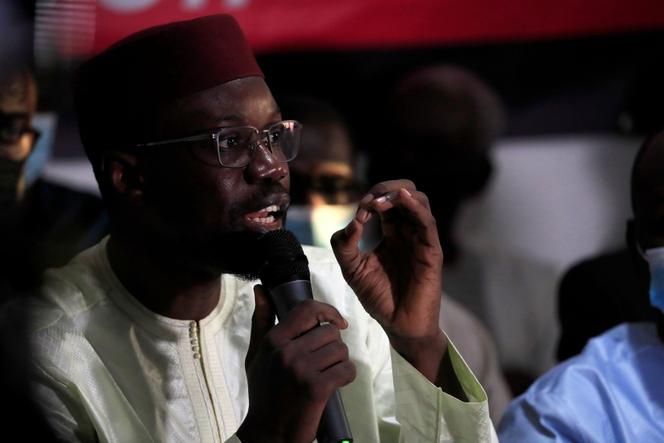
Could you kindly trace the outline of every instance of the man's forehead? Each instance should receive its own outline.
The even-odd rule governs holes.
[[[231,125],[253,125],[258,127],[272,122],[280,117],[279,109],[265,81],[260,77],[248,77],[218,85],[203,91],[188,95],[180,99],[172,106],[166,107],[163,116],[169,125],[184,125],[200,129]],[[265,119],[269,121],[260,122]]]
[[[36,87],[32,79],[28,73],[21,71],[10,77],[6,81],[0,85],[0,112],[6,113],[29,114],[33,113],[36,107],[37,96]]]

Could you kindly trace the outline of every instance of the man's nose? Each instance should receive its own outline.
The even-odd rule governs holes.
[[[247,179],[250,182],[270,181],[274,182],[278,182],[288,175],[288,167],[286,163],[278,160],[272,153],[270,149],[262,140],[255,148],[252,158],[246,169]]]

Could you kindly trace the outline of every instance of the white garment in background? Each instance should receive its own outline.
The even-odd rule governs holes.
[[[246,282],[229,275],[222,276],[222,291],[218,306],[204,319],[197,322],[170,319],[151,312],[128,293],[110,269],[104,242],[82,253],[67,266],[47,273],[43,298],[35,305],[32,337],[37,358],[35,381],[38,398],[55,430],[67,440],[114,442],[205,442],[238,441],[235,433],[248,410],[247,383],[244,364],[250,334],[251,318],[254,308],[253,282]],[[311,268],[313,293],[317,299],[334,305],[349,323],[342,337],[357,368],[357,376],[353,383],[340,390],[356,442],[480,442],[497,441],[489,415],[485,393],[453,346],[449,350],[455,372],[470,401],[463,402],[441,391],[392,350],[382,328],[367,314],[343,279],[338,265],[329,251],[305,247]]]
[[[502,416],[512,399],[512,394],[502,373],[496,347],[489,333],[481,323],[468,309],[444,294],[439,317],[440,326],[455,345],[472,371],[475,375],[487,394],[491,418],[494,423],[500,423]]]
[[[555,351],[559,334],[557,319],[557,291],[558,275],[554,269],[535,260],[486,248],[481,250],[464,247],[463,254],[454,266],[445,266],[443,272],[443,286],[446,293],[468,309],[485,325],[496,344],[501,365],[506,368],[519,369],[537,377],[555,364]]]

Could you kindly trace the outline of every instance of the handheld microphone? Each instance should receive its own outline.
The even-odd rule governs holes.
[[[299,242],[291,232],[286,230],[275,230],[265,233],[260,240],[261,246],[266,262],[260,273],[261,282],[267,289],[270,298],[276,309],[277,317],[281,320],[299,303],[312,298],[308,261]],[[353,441],[342,401],[339,393],[337,389],[330,398],[322,415],[317,432],[317,442],[322,443],[349,443]]]

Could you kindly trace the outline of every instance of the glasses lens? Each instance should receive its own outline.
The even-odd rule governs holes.
[[[29,119],[27,115],[23,114],[8,114],[0,113],[0,142],[10,144],[17,143],[21,136],[30,130],[29,125]]]
[[[217,136],[219,160],[222,165],[230,167],[242,167],[249,163],[251,159],[252,151],[251,147],[256,142],[257,138],[256,130],[251,127],[236,127],[221,129]]]
[[[193,147],[196,157],[209,164],[220,164],[227,167],[243,167],[250,163],[255,145],[258,141],[258,132],[254,127],[247,126],[245,127],[230,127],[220,129],[215,135],[215,143],[211,150],[209,145],[199,144]],[[269,145],[272,155],[277,161],[286,162],[294,159],[297,154],[300,145],[301,125],[298,121],[288,120],[273,125],[262,133],[267,138],[263,140],[264,145]]]
[[[301,124],[293,120],[288,120],[277,123],[268,129],[269,142],[272,154],[278,161],[287,162],[295,158],[299,150],[301,135]]]

